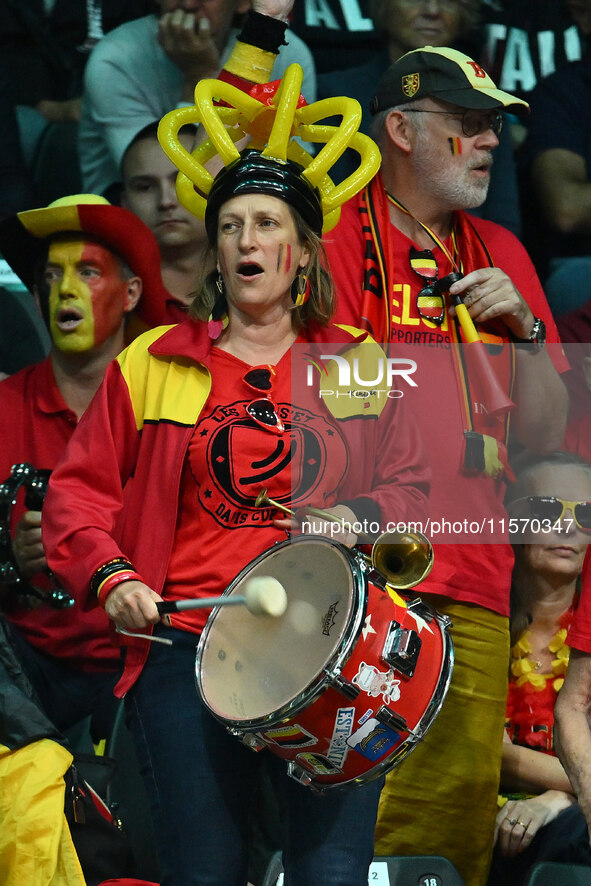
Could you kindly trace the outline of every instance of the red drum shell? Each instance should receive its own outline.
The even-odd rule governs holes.
[[[277,545],[247,565],[224,594],[243,594],[246,581],[254,577],[273,576],[284,585],[288,599],[287,612],[278,619],[253,615],[242,607],[219,607],[209,618],[198,647],[196,665],[198,690],[206,706],[228,729],[253,747],[266,747],[286,761],[291,775],[317,789],[363,783],[395,767],[420,741],[436,717],[447,691],[453,666],[453,650],[447,621],[414,596],[390,595],[358,553],[323,538],[303,536]],[[393,630],[411,638],[415,651],[410,674],[386,661],[383,654]]]

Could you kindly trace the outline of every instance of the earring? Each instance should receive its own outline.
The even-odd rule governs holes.
[[[304,272],[304,268],[300,267],[296,276],[291,285],[291,297],[295,307],[300,307],[309,299],[311,292],[310,282],[307,276]]]
[[[219,270],[217,272],[217,276],[214,281],[217,292],[212,310],[212,319],[217,320],[221,318],[226,314],[227,308],[225,289],[223,278]]]

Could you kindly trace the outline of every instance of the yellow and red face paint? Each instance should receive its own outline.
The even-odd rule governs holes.
[[[81,353],[99,347],[121,329],[124,316],[128,308],[128,283],[122,278],[119,262],[111,252],[100,244],[77,237],[51,242],[48,255],[46,275],[49,287],[49,321],[51,337],[57,349],[64,352]]]
[[[447,139],[450,146],[452,156],[457,156],[462,154],[462,143],[461,138],[457,137],[451,137]]]

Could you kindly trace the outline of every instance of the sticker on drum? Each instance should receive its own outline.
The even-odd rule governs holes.
[[[400,740],[401,735],[383,724],[374,717],[367,721],[346,740],[348,745],[369,760],[376,761],[382,758],[384,754],[393,749]]]
[[[342,769],[349,750],[347,742],[353,730],[355,715],[355,707],[348,707],[346,708],[338,708],[335,720],[334,727],[327,755],[330,762]]]
[[[282,712],[293,709],[293,701],[325,678],[325,668],[337,658],[346,631],[353,621],[352,612],[359,606],[359,596],[364,593],[364,583],[354,568],[355,561],[342,546],[317,538],[300,538],[277,545],[256,559],[240,573],[224,594],[243,595],[245,582],[256,577],[275,577],[285,588],[288,602],[285,614],[275,619],[253,615],[243,607],[222,606],[210,616],[199,644],[197,659],[197,682],[202,698],[216,716],[242,727],[245,723],[262,725],[280,722]]]
[[[310,752],[301,753],[296,756],[296,762],[300,764],[303,768],[317,776],[327,776],[339,774],[342,770],[331,762],[326,756]]]
[[[293,724],[282,728],[267,730],[263,733],[263,737],[279,746],[286,748],[294,748],[315,745],[318,741],[317,737],[301,727],[297,724]]]
[[[352,683],[372,697],[376,697],[381,694],[385,704],[389,704],[400,699],[400,680],[396,678],[394,671],[390,669],[385,672],[379,670],[374,666],[361,661],[358,671],[352,679]]]

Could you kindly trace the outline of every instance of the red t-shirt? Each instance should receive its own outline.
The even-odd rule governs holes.
[[[463,471],[465,422],[456,367],[450,344],[449,317],[440,328],[423,319],[417,310],[417,296],[425,281],[410,267],[409,254],[412,240],[393,228],[392,322],[390,340],[396,347],[389,352],[397,356],[402,353],[413,356],[417,363],[415,378],[417,385],[408,401],[416,417],[428,454],[433,473],[429,506],[431,522],[446,519],[451,524],[477,523],[486,531],[492,526],[497,542],[506,516],[503,504],[505,482],[481,476],[472,476]],[[504,615],[509,614],[509,594],[513,554],[509,544],[478,544],[478,533],[456,536],[462,543],[453,543],[453,530],[450,544],[438,544],[438,532],[427,533],[435,547],[435,565],[430,575],[421,585],[421,592],[444,594],[455,599],[478,604]],[[339,224],[324,240],[338,296],[335,322],[361,325],[360,310],[364,281],[365,244],[357,197],[344,206]],[[474,218],[473,224],[485,243],[494,263],[509,275],[535,315],[545,320],[549,342],[559,342],[555,324],[531,261],[517,238],[498,225]],[[434,243],[432,250],[438,265],[440,279],[451,270],[450,262]],[[558,355],[558,370],[566,371],[567,362]],[[459,254],[462,258],[462,246],[459,242]]]
[[[285,533],[273,526],[276,509],[255,507],[256,497],[264,486],[269,497],[293,509],[312,500],[316,507],[328,507],[336,501],[336,493],[345,478],[349,464],[347,447],[337,426],[316,407],[311,395],[308,401],[295,403],[291,380],[291,352],[287,352],[277,365],[273,388],[269,395],[285,428],[284,434],[276,434],[260,426],[248,416],[245,408],[251,401],[265,398],[265,393],[250,389],[242,378],[252,367],[230,354],[214,347],[209,356],[212,385],[210,395],[195,428],[184,465],[181,486],[178,524],[164,594],[167,598],[180,599],[219,595],[245,566],[276,542],[285,540]],[[172,616],[172,623],[185,629],[200,631],[210,611],[201,609]]]
[[[55,381],[50,358],[24,369],[0,383],[0,482],[9,477],[13,463],[30,462],[34,468],[52,470],[63,453],[77,424],[76,416],[65,403]],[[85,670],[113,670],[119,665],[120,651],[109,640],[109,621],[104,611],[97,606],[88,611],[77,605],[67,609],[55,610],[45,604],[31,611],[16,609],[4,614],[31,645],[52,656]],[[14,526],[24,511],[24,495],[19,495],[10,520]]]

